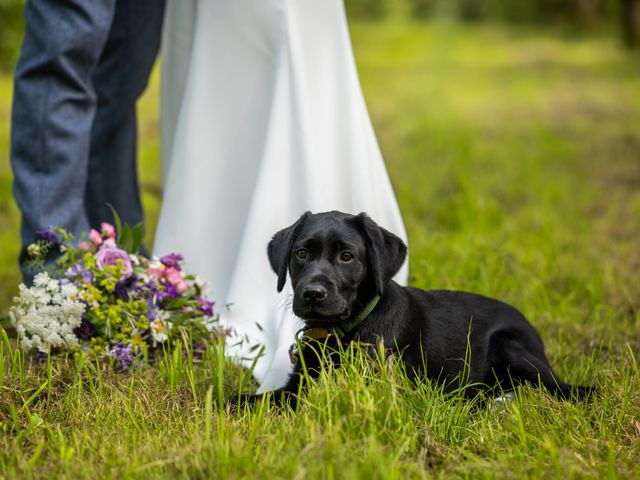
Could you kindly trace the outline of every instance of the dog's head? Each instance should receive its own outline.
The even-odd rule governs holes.
[[[346,320],[358,311],[376,294],[382,295],[386,283],[397,273],[405,259],[407,250],[401,239],[378,225],[363,212],[356,216],[335,211],[318,214],[306,213],[292,225],[275,234],[268,247],[268,256],[272,267],[278,276],[278,292],[283,289],[289,270],[294,291],[293,310],[298,317],[309,321],[338,322]]]

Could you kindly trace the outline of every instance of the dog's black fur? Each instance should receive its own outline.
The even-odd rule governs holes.
[[[278,277],[277,289],[283,289],[289,270],[294,291],[293,312],[309,325],[340,326],[359,313],[375,295],[380,295],[381,299],[369,316],[341,339],[331,336],[323,341],[330,349],[355,340],[372,346],[381,341],[386,349],[399,353],[409,375],[415,378],[424,375],[443,384],[446,391],[453,389],[463,383],[471,386],[464,391],[470,397],[482,390],[497,387],[508,390],[524,382],[543,385],[553,394],[563,398],[583,398],[591,393],[592,387],[574,386],[560,381],[553,372],[545,355],[542,340],[534,328],[517,309],[500,301],[465,292],[440,290],[425,291],[409,287],[402,287],[392,280],[405,260],[407,249],[401,239],[376,224],[364,212],[356,216],[335,211],[317,214],[306,213],[294,224],[275,234],[268,247],[268,257]],[[321,363],[317,348],[303,348],[288,382],[284,387],[273,392],[273,401],[293,403],[299,390],[303,367],[313,376],[317,376]],[[253,402],[262,395],[240,395],[235,402]],[[336,354],[333,363],[338,363],[340,357]]]

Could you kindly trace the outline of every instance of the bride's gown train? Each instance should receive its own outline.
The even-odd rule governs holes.
[[[304,211],[340,210],[352,213],[366,211],[377,222],[406,240],[403,223],[361,92],[351,46],[342,0],[175,0],[168,3],[162,63],[162,136],[164,195],[154,249],[155,253],[181,252],[185,257],[188,269],[209,280],[211,297],[217,301],[217,310],[224,324],[266,348],[264,355],[257,364],[254,373],[264,389],[282,385],[291,369],[287,352],[298,325],[290,309],[291,292],[276,293],[276,275],[271,271],[266,254],[267,243],[276,231],[293,223]],[[249,343],[231,347],[229,354],[250,357]],[[406,265],[396,279],[406,281]]]

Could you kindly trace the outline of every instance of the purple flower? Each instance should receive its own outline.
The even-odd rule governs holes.
[[[167,267],[172,267],[180,271],[181,269],[180,263],[183,261],[183,256],[179,254],[172,253],[164,256],[160,258],[160,262]]]
[[[199,297],[196,299],[199,304],[198,310],[199,310],[205,314],[206,316],[211,317],[214,315],[213,308],[216,302],[212,302],[207,300],[203,297]]]
[[[108,353],[113,357],[116,358],[119,363],[118,370],[123,371],[129,368],[129,367],[133,362],[133,355],[131,350],[129,346],[124,345],[118,342],[114,342],[112,350]]]
[[[82,273],[83,268],[82,264],[76,263],[65,272],[65,276],[69,278],[73,277]]]
[[[88,341],[92,338],[96,336],[97,330],[94,324],[90,321],[83,318],[80,325],[73,330],[74,334],[82,341]]]
[[[94,275],[92,271],[88,269],[84,269],[82,273],[82,276],[85,281],[85,283],[90,284],[92,284],[94,277]]]
[[[106,240],[95,255],[96,259],[96,264],[100,269],[104,269],[105,266],[116,266],[118,261],[121,261],[124,268],[123,278],[129,277],[133,271],[131,261],[127,252],[121,249],[117,248],[113,242]]]
[[[141,296],[145,297],[147,300],[151,300],[157,295],[158,291],[158,286],[152,281],[148,281],[138,287],[137,286],[137,290]]]
[[[51,225],[47,230],[41,230],[36,232],[36,238],[42,240],[46,241],[54,247],[61,245],[61,237],[55,233],[54,229]]]
[[[147,303],[147,318],[150,323],[156,320],[157,319],[158,309],[156,305],[152,302],[150,301],[148,302]]]
[[[138,292],[135,288],[132,288],[134,278],[130,277],[128,278],[124,278],[119,280],[116,284],[113,292],[116,297],[125,301],[129,301],[133,295],[134,299]]]
[[[197,361],[201,361],[204,357],[205,352],[206,354],[206,348],[203,346],[199,346],[197,345],[193,347],[192,354],[193,359]]]
[[[165,284],[163,289],[158,291],[157,296],[157,301],[160,305],[163,301],[168,298],[177,298],[181,296],[181,295],[178,291],[176,286],[171,284]]]
[[[36,353],[36,359],[37,363],[44,363],[47,359],[49,355],[49,352],[43,351],[38,349]]]
[[[93,280],[93,273],[90,269],[85,269],[81,263],[75,264],[64,273],[67,278],[73,279],[81,276],[86,284],[92,284]]]

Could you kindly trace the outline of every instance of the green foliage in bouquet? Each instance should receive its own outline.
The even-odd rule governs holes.
[[[92,357],[114,361],[119,369],[127,369],[134,361],[151,358],[157,350],[179,341],[187,334],[196,351],[223,335],[213,311],[213,303],[206,298],[206,286],[202,280],[183,271],[183,257],[176,253],[157,258],[148,258],[139,254],[143,235],[141,224],[133,227],[123,223],[114,211],[115,226],[102,222],[100,231],[93,229],[77,243],[69,232],[58,226],[37,233],[37,240],[28,247],[29,264],[36,272],[32,286],[20,285],[20,291],[9,314],[24,350],[34,350],[41,355],[84,351]]]

